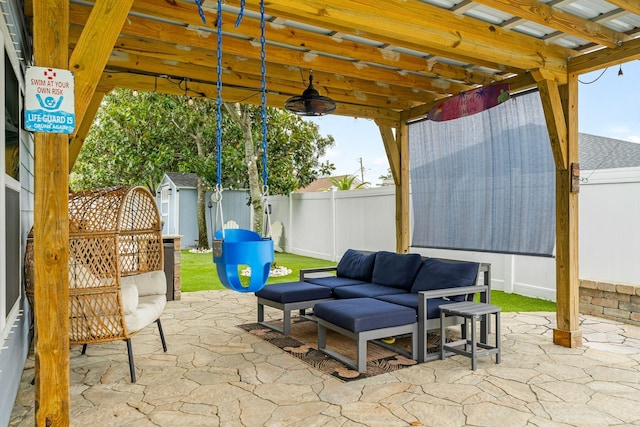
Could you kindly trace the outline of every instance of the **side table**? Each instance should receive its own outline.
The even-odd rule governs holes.
[[[440,306],[440,358],[444,361],[447,351],[466,356],[471,358],[471,362],[472,370],[476,371],[477,363],[477,358],[494,354],[496,355],[496,363],[500,364],[500,314],[501,308],[487,303],[471,302],[460,302]],[[445,332],[445,320],[446,316],[459,316],[464,318],[463,334],[462,339],[449,343],[445,343],[446,339]],[[489,323],[489,318],[491,314],[495,315],[495,324],[496,334],[495,347],[488,343],[487,334],[483,333],[480,341],[478,341],[476,327],[476,322],[480,320],[488,325]],[[469,336],[467,332],[470,325],[471,339],[468,339]],[[464,348],[457,348],[463,344]]]

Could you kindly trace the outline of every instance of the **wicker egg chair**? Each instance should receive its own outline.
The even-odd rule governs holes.
[[[69,193],[69,338],[71,344],[83,344],[82,355],[88,344],[125,340],[127,344],[131,381],[135,382],[136,378],[130,338],[147,325],[157,322],[163,348],[166,353],[167,348],[159,317],[166,304],[166,280],[163,268],[163,246],[159,214],[153,197],[149,191],[142,187],[117,187],[73,193]],[[28,236],[25,261],[26,294],[32,305],[34,296],[33,229]]]

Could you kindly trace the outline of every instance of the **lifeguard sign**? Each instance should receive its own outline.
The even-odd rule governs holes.
[[[74,132],[75,126],[74,95],[74,77],[71,71],[41,67],[29,67],[26,71],[25,122],[25,128],[31,131],[53,133],[61,133],[70,134]]]

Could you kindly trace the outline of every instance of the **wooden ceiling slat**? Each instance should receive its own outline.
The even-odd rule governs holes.
[[[395,51],[354,42],[330,35],[326,35],[278,24],[272,22],[267,24],[267,41],[291,46],[298,49],[302,48],[311,51],[320,51],[330,54],[385,66],[398,68],[439,77],[478,84],[488,84],[501,78],[500,74],[467,70],[465,67],[460,67],[430,59],[415,56]],[[144,14],[149,14],[168,19],[178,19],[191,25],[211,27],[215,19],[215,15],[205,10],[207,24],[203,24],[194,4],[179,3],[172,5],[166,2],[160,3],[154,0],[137,0],[133,7],[133,11]],[[223,28],[228,31],[258,40],[260,36],[260,25],[258,21],[249,17],[244,18],[241,25],[235,28],[235,18],[229,14],[223,14]]]
[[[153,73],[208,82],[215,84],[216,74],[216,65],[215,52],[196,48],[187,50],[167,43],[153,43],[153,52],[149,40],[131,36],[120,36],[115,43],[115,49],[107,66],[122,69],[129,66],[133,70],[138,70],[144,74]],[[423,102],[441,98],[442,96],[405,87],[390,86],[353,78],[339,78],[334,75],[315,71],[314,75],[317,89],[325,94],[326,89],[348,91],[379,97],[384,96],[409,102]],[[256,60],[239,59],[235,56],[226,55],[223,57],[224,79],[226,84],[247,86],[258,90],[261,83],[260,62]],[[281,92],[290,96],[299,95],[307,86],[302,82],[307,76],[298,68],[268,63],[268,90]],[[73,25],[69,34],[71,44],[75,43],[81,31],[80,27]],[[129,57],[139,57],[154,63],[152,66],[132,59]],[[152,71],[149,67],[154,67]]]
[[[197,81],[205,82],[212,77],[217,77],[215,68],[192,65],[178,64],[168,64],[155,58],[132,54],[112,55],[108,63],[111,68],[132,69],[148,74],[179,76],[181,72],[185,74],[184,78]],[[357,99],[368,105],[399,110],[408,109],[415,105],[415,101],[379,96],[360,92]],[[222,78],[225,87],[241,87],[252,88],[256,91],[260,90],[261,80],[261,75],[250,75],[226,71]],[[294,94],[299,95],[305,88],[301,85],[295,87],[278,79],[269,78],[266,83],[269,93],[278,93],[288,97]],[[350,102],[353,96],[349,91],[332,88],[324,91],[320,85],[315,85],[316,89],[338,102]],[[190,91],[190,95],[197,96],[197,95]],[[209,83],[215,86],[215,81]],[[283,108],[283,104],[277,106]]]
[[[458,93],[475,87],[457,83],[442,79],[436,79],[407,73],[403,74],[393,70],[386,69],[357,62],[341,60],[300,51],[296,51],[277,46],[267,45],[266,54],[269,62],[289,66],[293,64],[306,68],[344,76],[360,77],[366,67],[367,79],[371,81],[373,86],[377,82],[384,82],[388,84],[442,93]],[[215,49],[217,45],[215,33],[203,33],[184,27],[137,17],[130,16],[121,33],[150,38],[164,42],[207,49]],[[223,41],[223,53],[230,55],[236,55],[252,59],[260,59],[260,46],[250,41],[227,36]],[[70,10],[70,22],[81,26],[92,8],[73,4]]]
[[[622,42],[630,39],[630,37],[624,34],[613,30],[599,24],[566,12],[536,0],[474,0],[475,3],[479,3],[508,13],[519,17],[554,29],[564,33],[570,34],[595,43],[612,48],[616,47]]]
[[[355,0],[347,2],[340,0],[305,0],[279,0],[266,3],[266,11],[270,14],[380,41],[420,51],[431,51],[434,55],[443,56],[465,62],[490,66],[496,69],[503,67],[513,67],[523,70],[543,67],[553,72],[557,78],[564,79],[566,72],[566,59],[572,51],[553,45],[548,45],[538,39],[471,18],[457,15],[446,10],[420,2],[409,2],[405,0]],[[247,6],[256,11],[259,6],[259,0],[247,0]],[[426,18],[429,24],[425,25]]]

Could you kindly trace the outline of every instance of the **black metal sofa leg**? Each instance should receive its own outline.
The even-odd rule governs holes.
[[[157,326],[158,324],[159,333],[161,340],[164,352],[167,352],[167,347],[163,331],[160,319],[159,318],[156,320]]]
[[[85,355],[87,346],[87,344],[83,344],[82,350],[81,353],[83,355]]]
[[[131,380],[134,384],[136,382],[136,378],[134,362],[132,348],[131,342],[130,338],[125,340],[127,345],[129,363]]]

